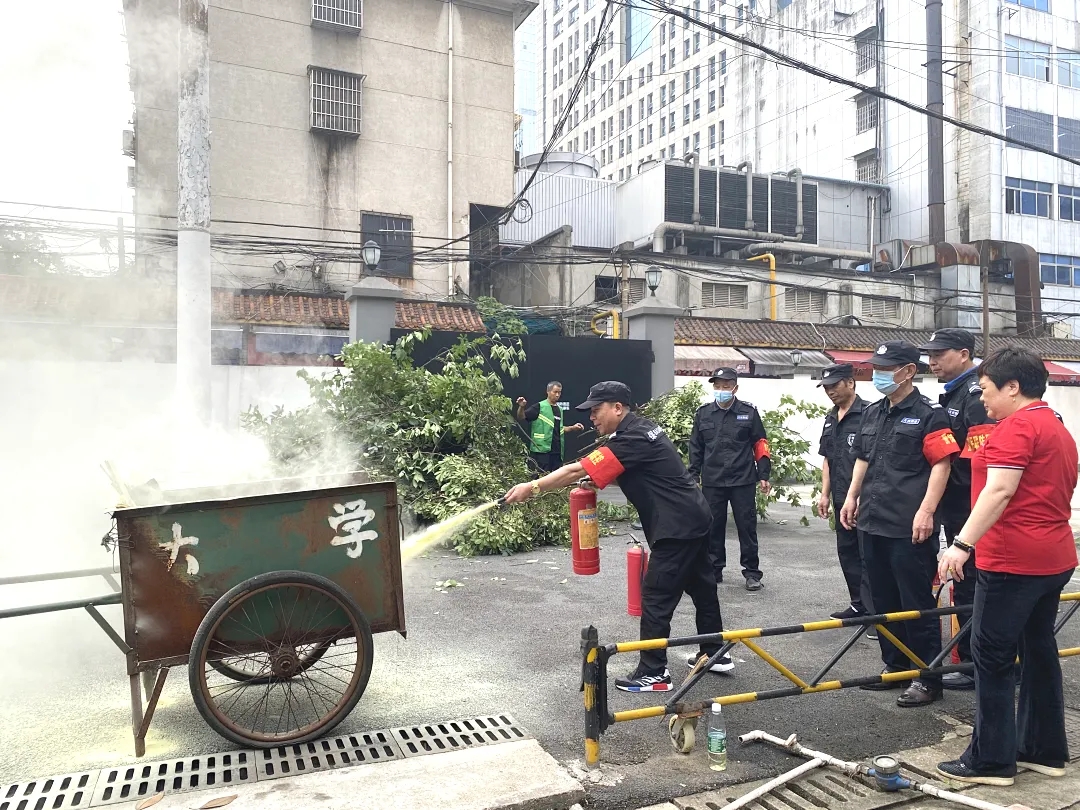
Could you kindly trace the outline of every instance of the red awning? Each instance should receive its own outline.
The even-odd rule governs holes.
[[[1044,360],[1043,363],[1049,373],[1049,381],[1053,383],[1064,384],[1080,385],[1080,372],[1074,370],[1054,363],[1053,362]]]
[[[827,350],[826,354],[832,358],[837,363],[847,363],[856,366],[863,366],[870,367],[867,362],[873,353],[871,352],[853,352],[847,351]]]

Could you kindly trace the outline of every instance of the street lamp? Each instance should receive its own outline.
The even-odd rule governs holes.
[[[659,267],[655,266],[650,266],[645,272],[646,282],[652,296],[656,296],[654,295],[660,284],[663,270]]]
[[[374,273],[378,266],[381,259],[381,247],[375,241],[369,240],[363,246],[361,250],[362,259],[369,273]]]
[[[796,349],[790,350],[790,358],[793,368],[797,369],[801,362],[802,358],[802,351]]]

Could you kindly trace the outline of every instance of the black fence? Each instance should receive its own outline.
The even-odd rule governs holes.
[[[516,379],[503,374],[497,363],[491,364],[502,380],[505,393],[513,400],[523,395],[531,405],[544,398],[548,382],[557,381],[563,384],[562,401],[570,407],[567,424],[585,424],[586,431],[567,435],[566,457],[570,459],[578,457],[580,449],[595,442],[596,438],[587,414],[574,411],[573,407],[586,399],[590,387],[599,381],[618,380],[631,387],[635,405],[647,402],[652,397],[651,386],[652,348],[648,341],[564,337],[552,335],[522,335],[520,339],[527,356],[526,362],[519,366],[519,375]],[[427,363],[456,343],[461,334],[448,332],[433,332],[428,340],[414,348],[413,359],[418,365]],[[391,333],[391,341],[408,334],[410,330],[394,329]],[[522,430],[522,439],[527,440],[527,430]]]

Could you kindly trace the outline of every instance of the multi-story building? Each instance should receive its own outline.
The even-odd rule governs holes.
[[[444,297],[468,286],[469,263],[441,264],[415,261],[412,254],[473,232],[478,209],[506,206],[513,194],[513,30],[536,5],[526,0],[269,0],[257,3],[211,0],[209,9],[212,235],[250,234],[261,240],[304,241],[310,247],[276,256],[215,252],[214,286],[265,287],[274,282],[289,288],[331,292],[356,282],[361,264],[322,259],[319,245],[357,246],[372,238],[383,247],[379,271],[416,294]],[[138,229],[142,234],[174,223],[177,210],[178,13],[176,0],[124,0],[136,112],[134,180]],[[167,274],[175,269],[175,250],[139,250],[140,269],[152,263]]]
[[[595,157],[601,177],[623,183],[656,160],[680,159],[696,150],[703,166],[734,167],[749,161],[754,172],[767,175],[799,168],[803,173],[864,184],[875,242],[930,241],[928,117],[860,90],[808,74],[721,35],[727,32],[920,106],[927,105],[927,31],[924,5],[890,0],[682,0],[674,5],[693,19],[669,14],[642,0],[610,6],[613,22],[605,34],[598,29],[607,4],[600,0],[540,0],[542,127],[546,138],[569,106],[559,146]],[[1080,29],[1078,0],[944,0],[942,18],[944,114],[1080,159]],[[946,124],[942,146],[946,242],[1006,241],[1030,244],[1040,255],[1044,310],[1080,329],[1080,166]],[[597,38],[602,42],[580,98],[570,106],[569,97],[589,48]]]
[[[541,63],[539,51],[541,41],[540,14],[534,11],[519,27],[515,35],[514,76],[515,111],[520,117],[515,139],[515,148],[520,156],[538,153],[542,148],[540,122],[541,89],[539,83],[539,74]]]

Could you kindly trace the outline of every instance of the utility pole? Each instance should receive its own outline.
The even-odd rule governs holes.
[[[931,246],[945,241],[945,214],[943,121],[939,118],[927,117],[928,137],[928,195],[929,239]],[[943,115],[942,48],[942,0],[925,0],[927,55],[926,69],[927,85],[927,109],[934,115]]]
[[[210,377],[211,359],[210,149],[210,116],[209,93],[210,66],[208,36],[208,0],[178,0],[179,35],[178,140],[177,326],[177,398],[196,421],[208,423],[211,415]]]
[[[984,360],[989,353],[990,316],[989,305],[989,258],[984,254],[980,259],[980,272],[982,303],[982,356]],[[989,253],[988,245],[983,254]]]
[[[620,302],[623,313],[631,306],[630,297],[630,287],[629,283],[630,271],[630,261],[624,257],[621,262],[620,293],[621,298]]]

